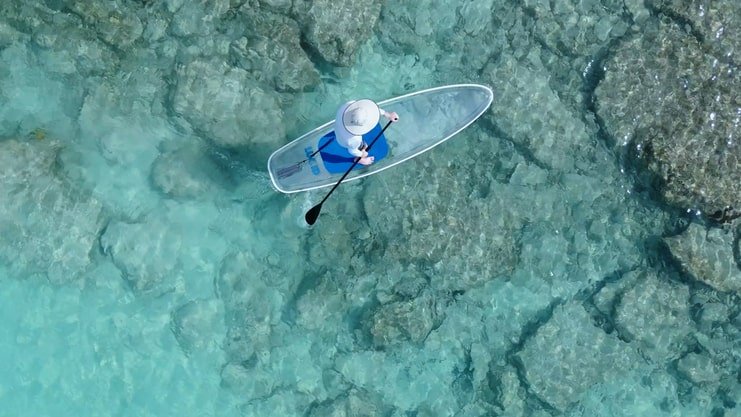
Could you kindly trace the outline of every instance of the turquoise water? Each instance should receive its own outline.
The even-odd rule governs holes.
[[[340,66],[311,48],[290,29],[248,44],[247,51],[280,51],[265,38],[304,48],[315,79],[287,64],[236,70],[229,43],[251,30],[240,20],[255,13],[278,15],[290,9],[290,2],[275,1],[243,2],[122,2],[117,13],[93,2],[55,1],[33,4],[11,1],[0,7],[0,327],[0,416],[114,415],[119,416],[505,416],[738,415],[739,326],[737,300],[689,279],[669,258],[660,238],[680,232],[691,219],[656,203],[609,147],[588,103],[595,79],[593,57],[628,30],[621,5],[564,3],[551,15],[543,4],[496,4],[491,1],[422,2],[412,5],[384,5],[376,24],[359,45],[351,66]],[[325,190],[288,196],[273,191],[264,167],[268,152],[331,118],[338,104],[351,97],[386,98],[437,85],[469,82],[489,84],[496,94],[491,110],[475,124],[435,150],[382,174],[340,187],[326,204],[317,226],[307,228],[302,215],[324,196]],[[651,25],[647,10],[633,2],[627,8],[639,24]],[[695,306],[713,301],[726,321],[710,319]],[[574,48],[565,54],[556,47],[570,38]]]

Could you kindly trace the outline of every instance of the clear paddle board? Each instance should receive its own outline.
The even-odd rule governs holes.
[[[401,163],[431,149],[455,135],[479,118],[489,107],[493,100],[493,92],[489,87],[475,84],[458,84],[427,89],[379,102],[379,106],[388,112],[397,112],[400,120],[392,124],[384,133],[387,150],[383,158],[368,166],[357,167],[345,178],[344,183],[378,173]],[[333,164],[335,160],[324,162],[321,152],[309,158],[312,153],[317,150],[321,140],[333,132],[334,120],[322,125],[280,148],[271,155],[268,161],[268,170],[274,187],[279,191],[285,193],[294,193],[332,186],[341,178],[345,171],[339,172]],[[386,121],[383,117],[381,123],[385,125]],[[365,138],[369,142],[374,138]]]

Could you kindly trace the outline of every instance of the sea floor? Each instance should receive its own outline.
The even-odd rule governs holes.
[[[652,11],[631,2],[628,8],[559,2],[564,7],[548,15],[541,4],[495,4],[491,1],[420,2],[409,5],[378,4],[377,23],[359,40],[349,65],[335,63],[331,54],[305,46],[321,36],[284,20],[296,10],[279,0],[246,2],[120,1],[116,13],[95,2],[47,1],[36,4],[9,0],[0,13],[0,416],[613,416],[741,416],[741,322],[737,292],[717,290],[693,278],[671,255],[664,240],[704,221],[701,215],[665,206],[624,163],[591,105],[600,53],[623,36],[638,36],[656,26]],[[283,196],[272,189],[265,165],[270,151],[333,117],[342,100],[364,96],[378,100],[449,83],[483,83],[495,90],[493,108],[471,127],[429,153],[375,176],[341,186],[324,205],[318,224],[309,228],[302,217],[328,190]],[[281,22],[273,35],[254,38],[242,20]],[[568,55],[556,50],[567,34],[577,45]],[[279,61],[303,49],[311,50],[300,60]],[[277,67],[255,68],[255,56]]]

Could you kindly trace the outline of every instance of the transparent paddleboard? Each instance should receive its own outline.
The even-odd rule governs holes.
[[[489,87],[473,84],[461,84],[433,88],[378,102],[379,106],[389,112],[398,112],[400,120],[389,126],[385,133],[389,148],[389,154],[384,159],[362,169],[351,172],[343,182],[347,182],[380,172],[425,152],[455,135],[479,118],[489,107],[493,99],[493,93]],[[332,130],[334,121],[330,121],[291,142],[274,152],[268,160],[268,170],[274,187],[279,191],[285,193],[295,193],[334,185],[342,177],[342,173],[331,173],[326,170],[319,153],[311,158],[308,157],[316,150],[319,139]],[[380,124],[385,125],[386,121],[383,117]]]

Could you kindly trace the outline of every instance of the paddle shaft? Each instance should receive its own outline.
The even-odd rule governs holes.
[[[346,178],[359,162],[361,158],[360,157],[356,157],[353,163],[347,171],[343,175],[340,179],[327,194],[321,201],[320,203],[316,205],[306,213],[305,218],[310,225],[314,223],[318,217],[322,205],[342,182]],[[377,140],[382,136],[385,130],[394,122],[390,120],[384,127],[378,135],[374,138],[366,149],[369,152]]]

